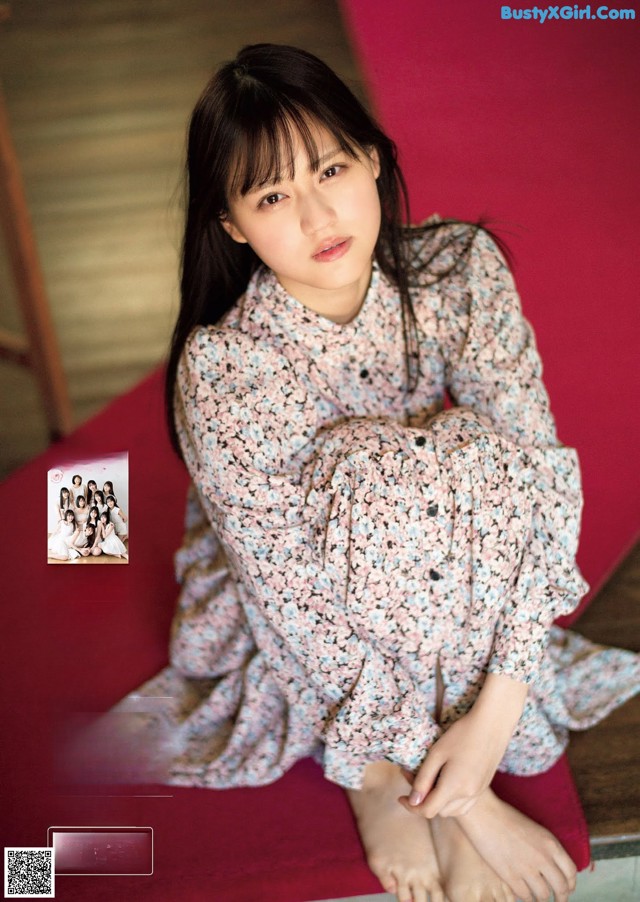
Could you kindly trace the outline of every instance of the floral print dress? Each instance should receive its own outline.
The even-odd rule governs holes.
[[[492,239],[480,230],[473,239],[466,263],[439,280],[469,237],[466,226],[444,226],[415,240],[414,252],[433,264],[412,297],[419,327],[421,374],[414,394],[403,393],[404,349],[398,292],[376,265],[362,307],[353,321],[340,325],[307,309],[282,288],[272,272],[260,267],[241,298],[221,323],[193,331],[179,363],[176,414],[181,447],[192,479],[187,508],[185,540],[175,559],[181,592],[173,627],[169,666],[121,705],[148,713],[147,759],[162,761],[168,783],[217,787],[262,784],[278,778],[301,757],[315,755],[329,780],[358,789],[366,763],[383,758],[415,771],[442,730],[470,709],[488,672],[502,673],[530,685],[526,705],[499,769],[527,775],[549,769],[565,748],[568,730],[588,727],[640,688],[639,659],[631,653],[597,647],[551,625],[554,618],[574,610],[587,587],[575,564],[582,500],[577,452],[558,443],[532,330],[522,315],[512,277]],[[436,665],[445,684],[441,716],[435,721]],[[456,406],[443,411],[446,391]]]

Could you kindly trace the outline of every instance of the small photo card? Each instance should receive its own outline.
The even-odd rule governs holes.
[[[127,452],[118,452],[100,458],[62,462],[47,472],[47,563],[52,564],[75,564],[86,565],[109,564],[127,564],[129,560],[129,473]]]

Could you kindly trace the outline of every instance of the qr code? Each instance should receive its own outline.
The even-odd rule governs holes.
[[[49,847],[29,847],[5,848],[5,871],[4,892],[5,898],[21,898],[28,897],[55,898],[54,885],[55,878],[54,869],[54,849]]]

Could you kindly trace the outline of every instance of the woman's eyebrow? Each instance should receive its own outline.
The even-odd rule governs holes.
[[[341,148],[337,146],[332,149],[328,151],[319,158],[310,161],[309,167],[309,171],[316,171],[320,168],[329,160],[333,157],[340,153]]]
[[[341,148],[337,146],[325,153],[320,157],[309,161],[308,171],[312,173],[317,171],[329,160],[341,152]],[[245,196],[257,193],[268,187],[272,187],[278,184],[284,180],[280,174],[275,174],[265,179],[248,190]]]

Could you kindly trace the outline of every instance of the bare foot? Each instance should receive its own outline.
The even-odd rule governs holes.
[[[509,888],[480,856],[455,819],[436,817],[431,822],[432,832],[442,879],[444,883],[448,902],[515,902],[515,896]]]
[[[546,902],[555,892],[555,902],[565,902],[575,887],[576,868],[573,862],[552,834],[500,799],[490,790],[486,790],[469,813],[456,819],[481,856],[522,902]]]
[[[435,850],[428,821],[406,811],[398,802],[399,796],[408,794],[409,786],[398,767],[387,762],[377,762],[366,767],[363,789],[359,791],[348,790],[348,796],[355,815],[369,866],[387,892],[395,893],[400,902],[445,902]]]

